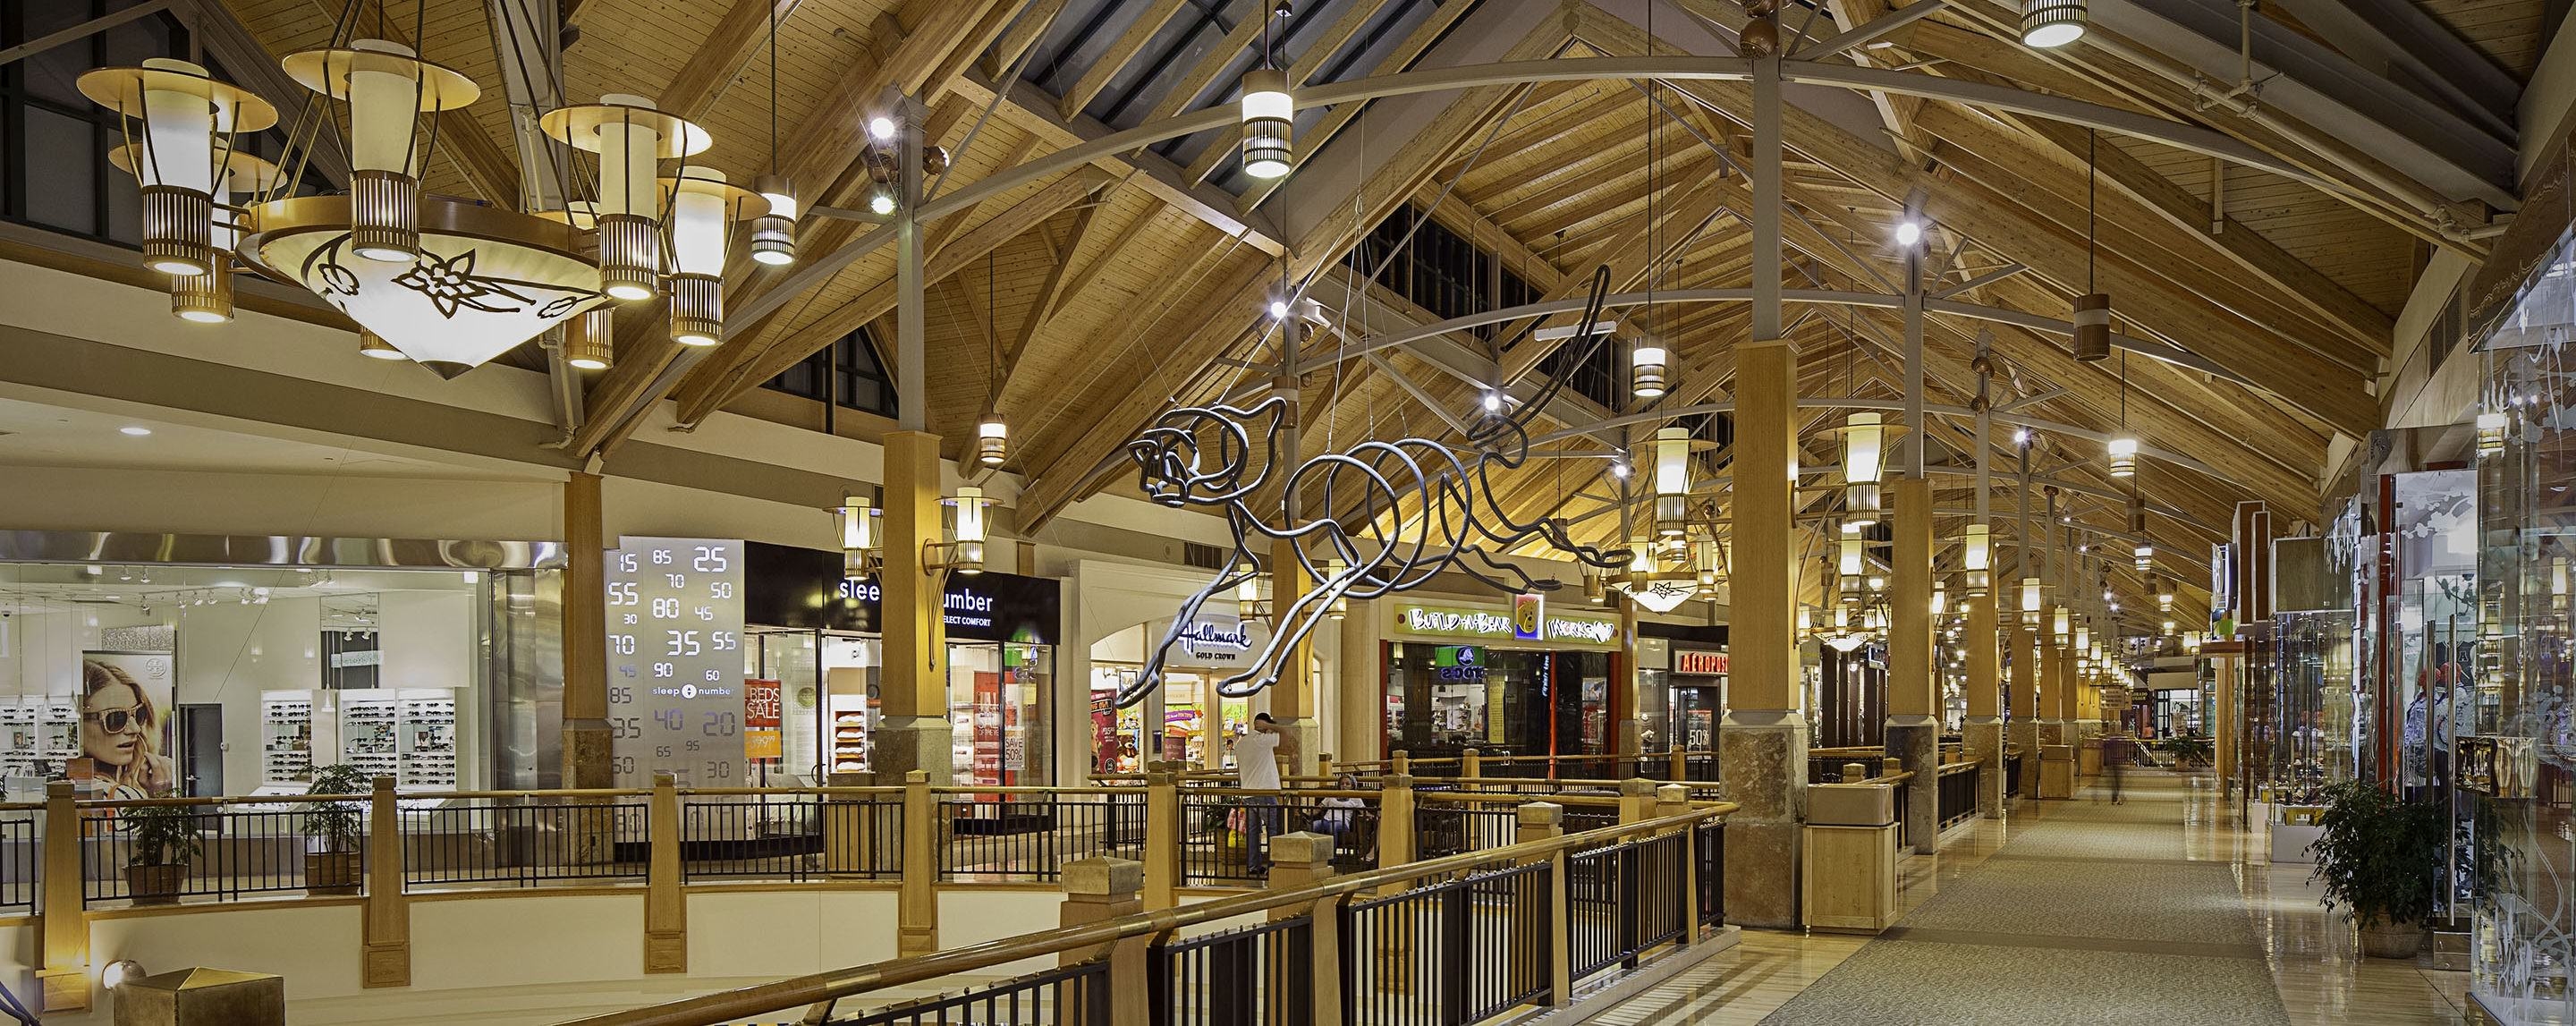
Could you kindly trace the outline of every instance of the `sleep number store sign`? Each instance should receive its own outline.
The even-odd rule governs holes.
[[[742,541],[732,540],[627,537],[607,556],[606,583],[609,712],[615,787],[646,789],[660,772],[673,774],[681,787],[734,785],[743,778],[745,702],[742,645],[744,618]]]

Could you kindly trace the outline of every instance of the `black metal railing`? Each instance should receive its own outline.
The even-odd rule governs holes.
[[[1630,864],[1622,870],[1633,873],[1637,880],[1629,886],[1629,900],[1623,900],[1622,913],[1634,919],[1622,933],[1632,961],[1635,953],[1684,938],[1690,930],[1688,906],[1693,869],[1688,859],[1692,837],[1682,832],[1673,832],[1633,841],[1626,846]]]
[[[1514,805],[1435,802],[1417,798],[1415,813],[1415,857],[1421,860],[1509,846],[1517,841],[1518,813]]]
[[[0,811],[0,915],[37,913],[40,892],[39,873],[43,857],[37,834],[37,817],[42,813],[33,809]]]
[[[1291,793],[1245,793],[1230,788],[1183,789],[1179,794],[1180,882],[1190,886],[1232,886],[1262,879],[1267,869],[1267,840],[1281,833],[1302,831],[1326,834],[1335,837],[1334,865],[1343,872],[1374,867],[1379,831],[1383,829],[1374,797],[1325,796]]]
[[[828,1019],[833,1026],[924,1026],[973,1023],[1012,1024],[1019,1026],[1111,1026],[1111,1003],[1107,962],[1095,960],[1034,973],[960,994],[920,999],[857,1015]]]
[[[136,867],[135,825],[128,810],[84,809],[81,823],[84,902],[89,905],[122,900],[166,903],[193,897],[228,897],[312,888],[328,892],[352,893],[363,880],[363,835],[335,849],[328,839],[308,836],[308,804],[267,808],[200,806],[190,814],[200,851],[183,865]],[[308,882],[308,864],[316,877]]]
[[[1566,921],[1566,938],[1572,978],[1578,981],[1629,959],[1637,949],[1633,943],[1633,917],[1623,914],[1623,906],[1633,903],[1636,878],[1630,867],[1629,845],[1609,845],[1566,856],[1569,915]]]
[[[2008,796],[2018,795],[2022,793],[2025,760],[2023,754],[2016,752],[2008,752],[2003,759],[2004,783],[2004,793]]]
[[[1944,829],[1977,817],[1979,802],[1979,784],[1985,771],[1982,764],[1968,763],[1943,766],[1936,782],[1939,826]]]
[[[1724,821],[1707,822],[1698,828],[1693,851],[1699,863],[1695,868],[1694,884],[1698,891],[1701,924],[1713,926],[1722,924],[1724,919],[1724,882],[1725,872]]]
[[[1162,945],[1148,961],[1152,992],[1157,996],[1154,1026],[1300,1026],[1315,1020],[1311,914],[1298,917],[1178,940]]]
[[[937,847],[941,879],[1056,881],[1065,862],[1107,854],[1134,858],[1143,843],[1144,799],[1143,794],[1107,794],[947,796],[939,802],[942,833]]]
[[[641,881],[645,877],[649,832],[649,809],[640,798],[586,802],[535,802],[512,798],[456,799],[439,807],[399,811],[404,835],[404,881],[406,890],[439,885],[500,883],[531,887],[553,882]]]
[[[1540,862],[1465,876],[1409,889],[1397,894],[1349,902],[1342,908],[1344,1023],[1439,1026],[1484,1021],[1519,1005],[1536,1002],[1549,995],[1552,934],[1551,864]]]
[[[903,802],[895,796],[799,794],[690,796],[682,799],[680,831],[683,879],[753,878],[798,881],[823,877],[898,879],[903,841]]]

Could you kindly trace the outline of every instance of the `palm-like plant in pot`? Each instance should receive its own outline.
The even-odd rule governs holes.
[[[2317,862],[2311,878],[2323,884],[2325,906],[2343,909],[2358,926],[2363,952],[2371,957],[2412,958],[2420,947],[2427,920],[2433,915],[2442,892],[2448,823],[2442,809],[2428,803],[2406,801],[2367,782],[2353,781],[2325,787],[2319,835],[2311,848]]]
[[[307,892],[316,895],[346,895],[358,893],[361,880],[361,852],[366,801],[333,801],[303,804],[304,830],[308,838],[305,860],[305,879]],[[307,794],[365,796],[372,791],[372,780],[358,767],[342,764],[317,768]]]
[[[134,905],[174,905],[183,890],[190,864],[201,852],[195,809],[180,805],[149,805],[124,809],[119,814],[119,827],[128,834],[129,852],[125,870],[129,895]]]

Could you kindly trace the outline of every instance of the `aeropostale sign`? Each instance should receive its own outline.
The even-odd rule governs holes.
[[[1679,650],[1673,653],[1673,672],[1702,675],[1726,675],[1729,671],[1729,658],[1728,653],[1702,650]]]

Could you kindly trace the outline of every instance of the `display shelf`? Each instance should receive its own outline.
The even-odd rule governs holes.
[[[862,696],[835,695],[830,698],[829,742],[830,747],[829,773],[863,772],[867,767],[866,699]]]
[[[310,781],[313,769],[313,695],[309,690],[262,693],[262,786],[279,786]]]

